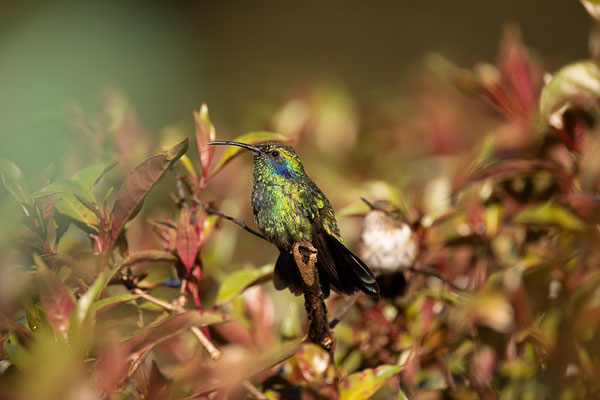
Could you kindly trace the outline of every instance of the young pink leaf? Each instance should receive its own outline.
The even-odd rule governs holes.
[[[162,176],[168,168],[186,152],[188,145],[188,139],[185,139],[165,153],[154,156],[139,164],[126,179],[119,190],[112,212],[112,223],[111,238],[113,245],[116,241],[128,220],[133,218],[141,206],[144,199],[150,190]]]
[[[188,271],[189,273],[195,262],[199,248],[198,234],[195,226],[191,221],[191,217],[187,208],[183,207],[181,210],[177,231],[176,248],[180,259]]]
[[[213,156],[215,148],[212,146],[208,145],[208,143],[215,140],[215,129],[209,117],[207,105],[203,103],[199,111],[194,110],[195,134],[196,143],[198,155],[203,170],[202,173],[202,180],[206,179]]]

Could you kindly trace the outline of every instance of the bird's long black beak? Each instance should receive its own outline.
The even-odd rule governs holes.
[[[261,151],[258,147],[248,144],[240,142],[230,141],[215,141],[207,143],[210,145],[229,145],[241,147],[252,151],[257,153],[261,153]]]

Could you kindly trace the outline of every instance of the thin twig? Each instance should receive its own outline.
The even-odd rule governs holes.
[[[337,325],[346,314],[350,310],[357,300],[361,292],[355,292],[352,296],[347,299],[338,311],[333,319],[329,322],[329,326],[332,330]]]
[[[460,291],[465,291],[465,289],[450,281],[444,277],[436,270],[429,267],[423,266],[418,268],[412,267],[405,268],[402,270],[421,274],[423,275],[435,277],[455,290]]]
[[[244,221],[227,215],[215,209],[206,203],[198,199],[193,199],[201,205],[208,214],[213,214],[230,221],[236,224],[241,227],[248,232],[266,241],[268,241],[265,236],[249,227]]]
[[[134,293],[139,295],[142,298],[148,301],[164,308],[172,312],[176,313],[183,312],[183,309],[171,303],[166,302],[156,298],[148,294],[144,291],[138,288],[134,288]]]
[[[198,327],[189,328],[195,336],[202,345],[207,351],[212,359],[216,361],[220,356],[221,353],[204,334]]]

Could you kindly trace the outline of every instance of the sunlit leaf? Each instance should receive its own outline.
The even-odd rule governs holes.
[[[217,297],[215,301],[217,305],[223,305],[241,293],[253,283],[269,274],[273,271],[274,265],[271,263],[260,268],[254,269],[243,269],[234,271],[225,278],[219,289]]]
[[[584,222],[575,215],[570,212],[562,206],[551,202],[549,202],[542,204],[528,207],[515,216],[513,220],[518,223],[550,225],[558,226],[564,229],[573,230],[582,230],[584,227]]]
[[[176,246],[177,252],[181,261],[189,272],[191,270],[196,260],[199,248],[199,237],[196,231],[196,226],[192,223],[190,214],[187,208],[183,207],[180,212],[180,217],[177,229]]]
[[[570,64],[564,67],[557,72],[552,79],[542,90],[540,101],[540,109],[541,115],[547,118],[556,111],[562,108],[565,104],[574,103],[584,107],[590,105],[595,104],[600,96],[600,67],[597,62],[590,60],[586,60]]]
[[[117,240],[127,221],[134,217],[136,212],[139,210],[144,199],[150,190],[162,176],[170,166],[186,152],[189,140],[185,139],[165,153],[151,157],[140,164],[133,171],[126,179],[119,190],[112,211],[112,227],[111,236],[113,243]]]
[[[252,132],[244,134],[232,140],[253,145],[269,141],[276,141],[285,142],[291,140],[283,135],[278,133],[262,131]],[[211,176],[215,175],[229,162],[244,149],[236,146],[227,146],[220,160],[211,172]]]
[[[15,164],[8,160],[0,157],[0,175],[4,185],[8,191],[18,202],[26,202],[26,184],[25,179],[20,169]]]
[[[340,400],[356,400],[369,399],[391,378],[402,370],[403,366],[393,365],[382,365],[374,369],[367,369],[350,375],[339,383]]]

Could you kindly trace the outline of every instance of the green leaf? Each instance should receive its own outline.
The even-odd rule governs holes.
[[[84,188],[88,189],[92,189],[99,181],[104,175],[118,164],[117,162],[112,162],[108,163],[102,163],[91,165],[81,170],[71,177],[71,179],[79,184]]]
[[[125,180],[118,192],[112,211],[112,224],[111,239],[114,244],[122,231],[127,221],[134,217],[141,207],[143,201],[150,190],[158,181],[170,166],[182,156],[187,151],[188,145],[188,140],[187,138],[170,149],[168,152],[154,156],[146,160],[137,166]]]
[[[72,179],[60,179],[50,184],[30,195],[29,197],[34,198],[45,196],[56,195],[54,206],[60,213],[68,216],[74,220],[82,223],[88,226],[92,229],[93,226],[98,224],[98,219],[96,215],[79,201],[76,196],[95,201],[94,196],[90,189],[86,188],[79,182],[71,178]]]
[[[530,224],[554,225],[569,230],[574,230],[579,231],[584,229],[585,223],[580,219],[562,206],[550,202],[529,207],[526,208],[514,217],[514,222]]]
[[[268,141],[277,141],[286,142],[290,140],[290,139],[283,135],[278,133],[265,131],[258,131],[244,134],[232,140],[253,145]],[[220,160],[211,172],[211,176],[214,176],[228,163],[238,154],[245,149],[235,146],[227,146],[227,147]]]
[[[0,175],[4,185],[10,194],[18,201],[22,203],[26,201],[26,182],[21,170],[12,162],[4,158],[0,158]]]
[[[600,94],[600,67],[597,62],[590,60],[585,60],[570,64],[564,67],[557,72],[552,79],[542,90],[540,101],[540,112],[543,117],[548,118],[555,112],[570,103],[574,103],[584,106],[595,104]]]
[[[274,264],[269,264],[257,269],[248,269],[236,270],[227,276],[220,287],[216,300],[216,305],[223,305],[237,296],[256,281],[273,272]]]
[[[94,309],[92,306],[100,294],[106,286],[110,273],[105,271],[99,274],[95,281],[79,299],[76,304],[75,309],[71,318],[71,322],[69,332],[69,339],[86,340],[92,333],[94,322]]]
[[[137,294],[125,294],[123,295],[119,295],[113,296],[98,300],[93,303],[93,308],[95,311],[99,311],[105,308],[122,303],[128,302],[136,299],[141,296]]]
[[[362,371],[351,374],[339,383],[340,400],[359,400],[371,398],[388,380],[397,374],[402,370],[403,366],[393,365],[382,365],[374,369],[366,369]]]

